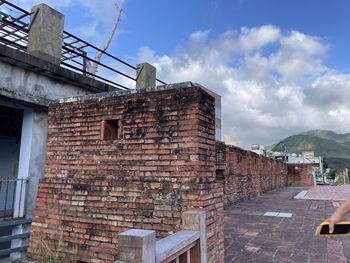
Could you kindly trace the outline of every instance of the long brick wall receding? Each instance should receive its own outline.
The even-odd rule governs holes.
[[[244,200],[254,198],[265,192],[287,186],[309,186],[312,179],[311,166],[293,165],[288,166],[282,162],[215,141],[215,117],[213,97],[199,87],[190,83],[184,83],[160,88],[133,92],[99,94],[87,97],[67,99],[51,105],[49,111],[49,124],[46,159],[45,178],[40,181],[28,252],[31,258],[35,259],[51,253],[48,249],[63,256],[67,256],[82,262],[114,262],[118,255],[117,233],[133,228],[156,230],[158,237],[163,237],[180,230],[183,211],[197,209],[207,211],[208,262],[224,262],[223,207]]]
[[[279,161],[259,155],[253,152],[244,150],[234,146],[229,146],[222,143],[216,143],[216,168],[217,178],[222,182],[224,189],[224,205],[227,206],[240,201],[250,199],[258,196],[265,192],[281,188],[286,186],[288,174],[287,165]]]
[[[113,93],[69,100],[52,104],[49,109],[49,129],[48,133],[45,178],[40,182],[28,251],[30,257],[35,258],[42,256],[43,244],[54,249],[61,244],[59,251],[63,255],[68,255],[82,262],[114,262],[118,254],[117,234],[130,228],[149,229],[156,230],[159,238],[180,230],[182,212],[195,209],[205,210],[207,214],[208,252],[209,262],[224,262],[223,223],[223,185],[215,179],[215,122],[214,99],[200,88],[188,83],[169,87],[132,93]]]
[[[314,185],[313,172],[312,164],[288,164],[288,186],[295,187],[310,187]]]

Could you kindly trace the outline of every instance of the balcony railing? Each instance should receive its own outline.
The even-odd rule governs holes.
[[[11,253],[22,252],[27,250],[28,246],[28,239],[30,235],[30,225],[32,221],[32,218],[24,218],[22,219],[17,219],[6,221],[0,221],[0,258],[10,256]]]
[[[17,178],[0,178],[0,221],[6,220],[10,219],[21,218],[25,216],[25,211],[24,206],[25,202],[26,192],[28,181],[27,179]]]
[[[64,30],[63,37],[63,42],[61,56],[61,66],[67,68],[72,71],[91,77],[115,87],[119,89],[126,90],[130,89],[136,81],[136,67],[82,39]],[[27,11],[7,0],[0,0],[0,44],[23,52],[27,52],[28,42],[31,26],[31,17],[34,18],[36,14]],[[90,73],[87,69],[90,64],[98,64],[98,71],[95,73]],[[94,54],[101,52],[103,55],[101,61],[96,61]],[[163,80],[155,79],[159,84],[166,84]]]
[[[118,237],[118,244],[120,253],[116,262],[117,263],[129,263],[133,262],[146,263],[207,263],[207,245],[206,222],[206,216],[205,212],[193,211],[188,211],[183,213],[182,224],[182,230],[165,238],[155,241],[155,231],[139,229],[132,229],[119,234]]]

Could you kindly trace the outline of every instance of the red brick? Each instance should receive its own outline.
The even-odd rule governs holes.
[[[35,240],[43,229],[55,239],[54,232],[50,232],[52,227],[56,230],[60,224],[68,236],[67,242],[82,248],[89,257],[80,252],[81,260],[92,262],[112,262],[117,258],[116,237],[118,232],[133,228],[155,229],[158,237],[167,236],[169,231],[178,231],[181,227],[181,215],[184,210],[200,208],[208,212],[207,222],[211,240],[218,246],[209,248],[209,262],[223,262],[223,186],[215,181],[214,99],[197,87],[172,89],[153,92],[146,92],[66,103],[52,104],[49,111],[49,125],[45,177],[40,184],[37,205],[38,212],[34,219],[34,230],[30,238]],[[114,119],[121,120],[121,140],[107,141],[100,141],[101,120]],[[30,241],[29,254],[35,258],[35,243]],[[112,244],[111,254],[99,248]],[[49,214],[48,229],[42,223]],[[63,174],[67,179],[60,178]],[[187,182],[188,186],[182,187]]]

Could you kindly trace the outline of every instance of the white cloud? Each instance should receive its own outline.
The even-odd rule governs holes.
[[[291,33],[280,38],[280,47],[278,51],[271,56],[271,62],[274,69],[283,76],[282,81],[286,83],[294,83],[298,81],[302,81],[305,77],[317,76],[328,69],[323,63],[324,56],[327,50],[327,46],[323,44],[318,38],[306,35],[296,31],[292,31]]]
[[[32,6],[42,3],[44,3],[54,8],[59,10],[63,8],[69,8],[74,6],[79,8],[81,12],[79,15],[83,14],[90,18],[93,21],[107,25],[111,24],[116,16],[115,5],[115,0],[104,0],[102,5],[100,0],[58,0],[60,1],[54,0],[13,0],[13,4],[14,3],[24,9],[29,11]],[[118,0],[119,5],[122,7],[126,0]]]
[[[83,25],[76,28],[75,27],[75,31],[79,32],[79,37],[81,37],[83,39],[89,39],[96,36],[96,35],[98,24],[96,21],[92,21],[86,24],[83,24]]]
[[[327,74],[322,76],[321,76],[314,81],[311,87],[310,87],[305,90],[306,100],[307,103],[315,108],[322,110],[331,110],[340,107],[345,107],[350,109],[349,99],[350,95],[350,74],[342,74],[335,72],[331,72]]]
[[[277,27],[269,25],[253,28],[243,28],[239,31],[231,30],[223,33],[215,39],[210,39],[210,31],[198,31],[190,35],[188,45],[182,48],[171,55],[159,56],[149,47],[140,48],[138,61],[149,61],[157,67],[158,76],[168,82],[179,82],[188,80],[200,83],[222,95],[223,133],[245,144],[256,143],[268,144],[276,142],[284,137],[311,129],[330,129],[340,132],[347,132],[350,126],[350,105],[347,101],[350,94],[350,74],[341,74],[328,68],[325,64],[325,57],[328,47],[320,38],[307,35],[297,31],[283,32]]]
[[[223,127],[223,133],[229,135],[233,138],[246,144],[255,143],[271,144],[289,135],[311,129],[330,129],[340,132],[349,132],[350,122],[350,104],[348,100],[350,93],[350,74],[341,73],[329,68],[325,63],[328,47],[320,38],[295,31],[286,32],[273,25],[264,25],[259,27],[245,28],[238,30],[230,30],[221,34],[217,38],[212,38],[209,30],[195,32],[190,35],[187,45],[176,49],[173,54],[159,56],[149,47],[141,47],[135,59],[136,63],[146,61],[157,67],[159,78],[169,83],[190,80],[201,84],[222,95],[223,107],[222,111]],[[73,29],[85,38],[93,37],[95,43],[104,38],[108,32],[115,16],[115,10],[112,0],[106,1],[101,5],[99,0],[63,0],[59,1],[48,0],[44,2],[58,9],[79,6],[89,20],[82,26]],[[38,0],[15,0],[17,4],[26,9],[42,1]],[[115,80],[125,83],[118,76]]]
[[[279,28],[276,27],[271,25],[266,25],[256,28],[242,28],[241,31],[239,38],[239,43],[242,50],[246,51],[250,51],[256,49],[258,49],[268,44],[276,42],[276,40],[278,40],[280,36],[280,32]]]
[[[71,0],[58,0],[60,1],[52,0],[48,0],[44,1],[40,0],[14,0],[13,2],[22,8],[29,11],[33,6],[44,2],[46,4],[52,7],[59,8],[63,7],[67,7],[72,4],[73,1]]]

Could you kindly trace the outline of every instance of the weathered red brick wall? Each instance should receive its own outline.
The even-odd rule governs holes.
[[[314,185],[313,174],[313,169],[311,164],[288,164],[288,186],[301,187],[309,187]]]
[[[244,150],[234,146],[229,146],[222,143],[216,143],[217,178],[223,183],[224,189],[224,203],[226,207],[236,202],[253,198],[258,196],[265,192],[272,190],[281,188],[286,186],[287,182],[287,165],[279,161],[259,155],[253,152]]]
[[[40,249],[42,242],[54,247],[61,238],[65,245],[62,250],[62,254],[77,255],[78,260],[88,262],[112,262],[118,257],[117,233],[132,228],[152,229],[157,231],[158,238],[179,230],[181,223],[181,213],[190,209],[204,209],[207,213],[209,262],[223,262],[223,186],[215,180],[215,126],[214,99],[199,87],[188,86],[123,94],[112,94],[52,104],[49,110],[49,127],[47,144],[46,177],[40,182],[29,247],[29,255],[34,258],[40,256]],[[114,140],[101,140],[102,121],[114,120],[119,125],[119,137]]]

